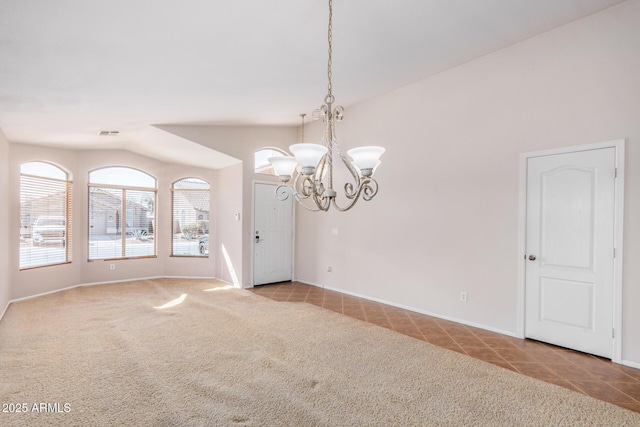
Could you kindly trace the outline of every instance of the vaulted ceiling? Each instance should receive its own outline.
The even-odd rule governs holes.
[[[158,157],[180,141],[152,125],[167,124],[252,125],[298,125],[299,114],[319,107],[326,93],[328,0],[247,0],[225,1],[203,0],[162,1],[140,0],[3,0],[0,4],[0,127],[11,142],[78,148],[124,147],[135,145]],[[347,106],[445,70],[617,4],[622,0],[334,0],[333,59],[334,92],[340,104]],[[99,130],[118,130],[120,136],[98,136]],[[209,165],[215,165],[215,152],[203,153]]]

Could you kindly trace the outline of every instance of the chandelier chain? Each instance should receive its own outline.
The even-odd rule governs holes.
[[[327,67],[328,83],[328,98],[332,98],[332,38],[332,14],[333,0],[329,0],[329,13],[328,36],[328,63]]]
[[[328,211],[332,205],[338,211],[343,212],[351,209],[359,199],[371,201],[378,191],[378,184],[372,176],[384,148],[380,147],[360,147],[343,153],[338,143],[336,132],[336,123],[344,119],[344,108],[339,105],[334,107],[335,99],[333,95],[332,78],[332,60],[333,0],[328,0],[329,9],[327,37],[328,43],[328,59],[327,64],[328,92],[321,107],[313,111],[312,117],[316,120],[322,119],[325,129],[321,144],[325,149],[312,148],[313,144],[304,144],[304,114],[301,114],[301,127],[302,143],[290,146],[297,159],[292,162],[287,158],[275,158],[283,172],[278,172],[282,183],[276,190],[276,197],[281,200],[286,200],[291,194],[303,208],[312,211]],[[345,206],[338,202],[338,193],[334,188],[333,166],[341,162],[352,179],[347,178],[344,184],[342,196],[347,200]],[[298,168],[294,180],[290,181],[296,170],[296,164]],[[288,187],[290,191],[284,191]]]

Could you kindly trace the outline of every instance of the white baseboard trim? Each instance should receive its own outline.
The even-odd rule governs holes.
[[[76,286],[91,286],[107,284],[118,283],[122,283],[135,281],[146,280],[169,279],[186,279],[209,280],[220,280],[214,277],[194,276],[153,276],[149,277],[143,277],[131,279],[126,279],[114,281],[97,282],[93,282],[82,284]]]
[[[231,286],[235,288],[242,289],[247,289],[240,286],[235,286],[233,282],[230,282],[226,280],[218,278],[213,278],[213,280],[215,280],[225,284],[229,286]]]
[[[317,284],[312,282],[296,279],[296,281],[310,285],[345,294],[372,301],[418,313],[469,326],[505,335],[516,338],[519,338],[516,332],[507,331],[472,322],[443,315],[419,309],[401,304],[395,303],[372,297],[342,290]]]
[[[1,314],[0,315],[0,321],[2,321],[2,319],[4,316],[8,308],[11,303],[11,301],[8,301]]]
[[[309,285],[321,288],[325,288],[325,286],[320,284],[304,280],[299,279],[295,279],[292,281],[298,282]],[[330,289],[328,288],[327,288],[325,289]],[[338,291],[336,292],[341,292],[339,291]],[[345,293],[343,292],[342,292],[340,293]]]
[[[0,319],[1,320],[8,307],[11,303],[23,301],[60,292],[66,291],[80,287],[84,287],[129,282],[145,280],[168,279],[186,279],[209,280],[216,280],[226,284],[228,282],[212,277],[201,277],[179,276],[154,276],[150,277],[144,277],[111,281],[97,282],[92,282],[74,285],[67,287],[19,298],[10,300],[4,310]]]
[[[54,290],[36,294],[24,297],[17,298],[9,301],[9,304],[27,300],[44,296],[73,289],[74,289],[81,286],[89,286],[87,285],[74,285],[68,287]]]
[[[640,369],[640,363],[626,360],[621,360],[621,364],[625,366],[631,367],[636,369]]]
[[[217,278],[209,276],[210,277],[204,276],[162,276],[158,278],[177,279],[187,279],[208,280],[214,280],[219,281],[224,283],[228,283],[227,282]]]

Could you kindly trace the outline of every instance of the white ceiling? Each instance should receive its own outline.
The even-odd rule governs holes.
[[[0,127],[12,142],[80,148],[123,147],[163,159],[216,167],[227,165],[230,160],[200,146],[202,156],[179,156],[191,142],[162,132],[151,125],[166,124],[254,125],[298,125],[299,114],[319,107],[326,93],[326,78],[328,0],[107,0],[0,0]],[[347,106],[455,66],[622,2],[621,0],[334,0],[334,43],[333,78],[337,103]],[[120,137],[98,137],[98,130],[120,130]]]

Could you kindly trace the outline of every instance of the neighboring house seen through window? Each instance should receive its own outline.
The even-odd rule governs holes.
[[[67,173],[57,166],[43,162],[30,162],[21,164],[20,177],[20,242],[19,263],[20,269],[25,269],[71,262],[71,220],[72,184]]]
[[[196,178],[186,178],[175,182],[172,186],[172,256],[209,256],[209,250],[210,187],[207,182]]]
[[[150,257],[156,256],[156,247],[154,237],[155,213],[157,186],[155,177],[136,169],[124,167],[106,167],[89,172],[89,260]]]

